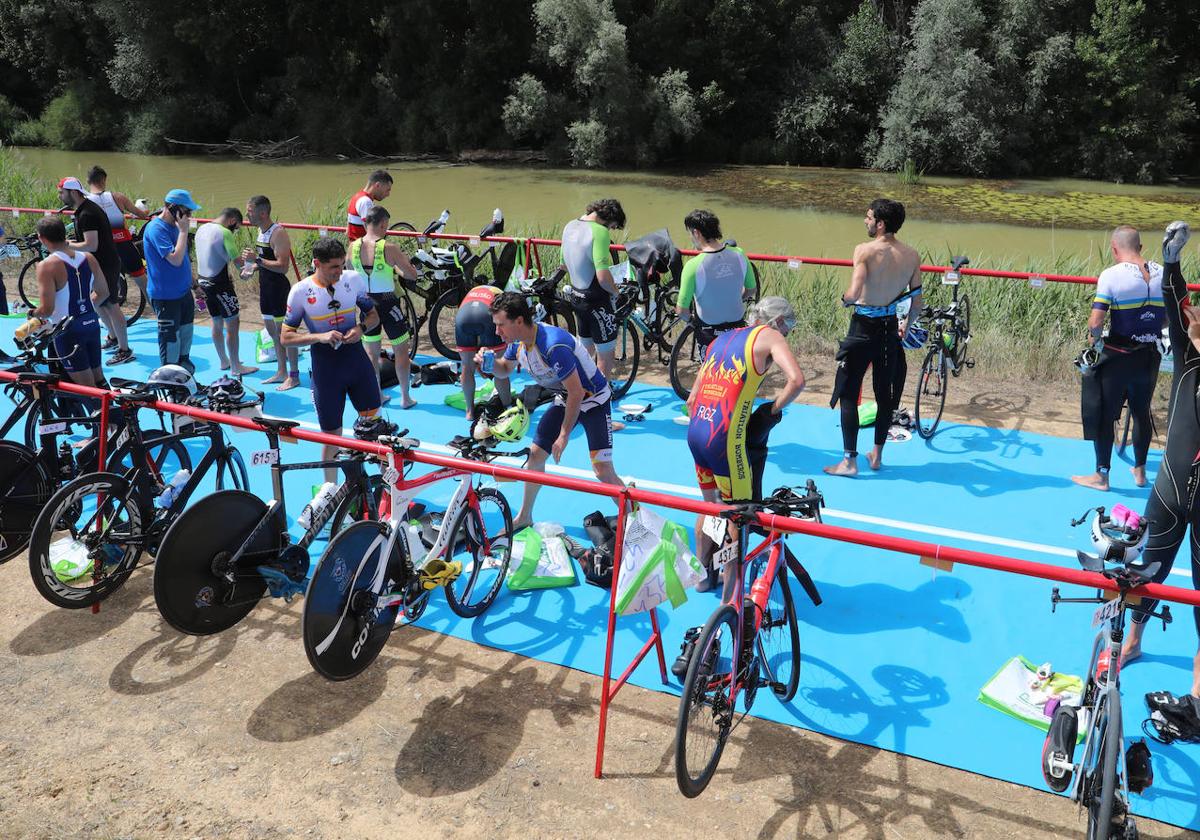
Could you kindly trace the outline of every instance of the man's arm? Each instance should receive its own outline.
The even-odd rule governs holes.
[[[142,220],[147,220],[151,218],[151,214],[147,211],[142,210],[123,193],[112,191],[111,193],[115,203],[123,212],[128,213]]]
[[[109,296],[109,292],[108,279],[105,275],[94,255],[89,253],[86,258],[92,273],[92,290],[91,297],[94,302],[97,301],[106,300]]]
[[[361,338],[365,329],[374,329],[380,324],[380,318],[373,300],[365,292],[356,299],[356,304],[363,313],[362,324],[357,324],[343,334],[343,341],[347,343],[358,342]]]
[[[280,335],[280,343],[286,347],[291,346],[307,346],[322,343],[330,344],[346,340],[340,331],[334,330],[321,333],[300,333],[297,328],[284,323],[281,328]]]
[[[274,260],[262,259],[257,260],[258,266],[286,275],[290,267],[291,256],[292,252],[289,233],[281,225],[272,233],[270,244],[276,258]]]
[[[562,454],[569,441],[569,437],[578,419],[580,406],[584,396],[584,389],[579,371],[575,370],[561,382],[566,390],[566,396],[563,421],[559,436],[552,446],[551,454],[556,463],[560,461]]]
[[[39,295],[39,305],[29,313],[39,318],[46,318],[53,314],[56,290],[54,272],[58,267],[59,261],[45,259],[38,262],[36,266],[36,277]]]
[[[684,266],[681,275],[680,287],[677,297],[676,315],[683,315],[688,312],[693,301],[695,292],[695,280],[698,266],[703,255],[697,255],[689,260]]]
[[[398,245],[389,243],[385,246],[384,253],[385,260],[405,279],[410,280],[414,280],[417,275],[417,271],[411,262]]]
[[[83,239],[72,241],[72,247],[76,250],[91,253],[95,253],[98,247],[99,239],[99,233],[95,230],[83,231]],[[78,230],[75,235],[78,235]]]
[[[801,393],[805,386],[805,378],[796,359],[792,353],[785,337],[775,330],[765,330],[760,334],[768,337],[767,351],[770,360],[779,365],[787,380],[776,394],[773,401],[772,412],[778,414]]]
[[[188,216],[184,216],[175,220],[175,225],[177,229],[176,240],[173,249],[163,255],[168,262],[174,266],[180,266],[187,260],[188,228]]]
[[[611,271],[612,259],[610,247],[612,243],[607,228],[602,228],[604,234],[593,237],[592,259],[596,272],[596,282],[604,289],[614,296],[619,293]]]
[[[743,301],[749,302],[753,300],[755,291],[757,287],[757,279],[753,265],[747,257],[746,263],[747,265],[743,283],[744,288],[742,297]]]
[[[902,335],[906,334],[911,327],[917,324],[922,308],[922,276],[919,255],[917,263],[908,284],[908,290],[917,290],[910,299],[910,306],[901,331]]]
[[[1104,324],[1110,308],[1114,300],[1113,291],[1103,272],[1098,280],[1091,308],[1088,324],[1089,338],[1094,342],[1101,338]]]
[[[857,302],[862,295],[865,285],[867,275],[866,250],[863,244],[855,247],[853,258],[853,265],[850,283],[846,293],[842,297],[843,304],[851,305]]]

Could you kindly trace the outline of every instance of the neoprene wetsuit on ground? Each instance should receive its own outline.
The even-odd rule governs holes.
[[[1200,590],[1200,509],[1197,505],[1197,473],[1193,466],[1200,451],[1200,393],[1200,354],[1188,338],[1182,307],[1188,303],[1188,290],[1178,262],[1165,264],[1163,288],[1170,341],[1174,364],[1165,449],[1145,514],[1151,522],[1149,538],[1143,556],[1146,562],[1159,561],[1163,564],[1153,580],[1159,583],[1164,581],[1170,572],[1179,549],[1190,529],[1190,555],[1193,586]],[[1193,608],[1197,631],[1200,635],[1200,608]],[[1139,624],[1148,620],[1145,614],[1136,613],[1133,620]],[[1158,602],[1147,599],[1142,606],[1152,611]]]

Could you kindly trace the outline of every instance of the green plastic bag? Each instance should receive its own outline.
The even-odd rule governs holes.
[[[256,351],[255,356],[258,363],[264,363],[277,361],[276,349],[269,333],[265,327],[256,332]]]
[[[1044,712],[1045,701],[1030,686],[1030,680],[1037,675],[1037,666],[1024,657],[1018,655],[1008,660],[982,687],[977,698],[982,703],[996,710],[1032,725],[1044,731],[1049,729],[1051,719]],[[1071,705],[1079,705],[1083,682],[1079,676],[1056,674],[1050,685],[1062,696],[1061,702]],[[1083,739],[1087,728],[1080,723],[1079,740]]]
[[[544,536],[532,527],[525,527],[513,537],[510,571],[506,584],[511,591],[522,591],[574,586],[578,583],[575,567],[562,540],[557,535]]]
[[[465,395],[461,389],[452,392],[444,397],[444,404],[464,412],[466,408],[466,402]],[[493,382],[489,380],[485,380],[481,387],[477,387],[475,394],[475,399],[477,403],[486,401],[491,397],[495,390]]]
[[[871,426],[875,423],[877,416],[877,404],[873,401],[866,401],[858,406],[858,418],[860,429]]]

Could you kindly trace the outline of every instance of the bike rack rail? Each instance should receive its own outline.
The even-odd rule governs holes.
[[[684,512],[709,515],[717,514],[728,506],[630,487],[622,489],[596,481],[530,471],[516,467],[482,463],[425,452],[409,450],[399,454],[402,458],[421,464],[492,476],[497,479],[532,481],[540,485],[609,497],[617,502],[619,514],[614,557],[594,774],[595,778],[602,778],[606,731],[611,702],[652,648],[656,649],[661,679],[666,684],[666,666],[656,609],[650,613],[652,633],[621,675],[613,679],[613,642],[617,620],[616,605],[626,513],[631,504],[647,504]],[[758,514],[759,525],[786,533],[811,536],[915,556],[924,564],[949,572],[955,563],[1118,593],[1118,585],[1100,574],[921,541],[768,514]],[[251,419],[157,400],[145,407],[261,433],[264,429]],[[383,445],[296,427],[287,437],[380,455],[389,455],[393,451]],[[1129,591],[1133,595],[1200,607],[1200,591],[1161,584],[1147,584]],[[66,383],[49,386],[67,392],[101,399],[103,405],[114,397],[114,392]],[[16,374],[0,370],[0,382],[16,380]]]
[[[419,232],[389,231],[387,235],[421,239],[500,243],[515,243],[525,250],[525,263],[535,262],[540,273],[543,273],[538,247],[561,247],[561,240],[499,236],[483,237],[461,234],[440,233],[428,235]],[[1050,282],[1080,285],[1095,285],[1097,278],[1093,276],[1007,271],[965,267],[959,270],[963,275],[987,278]],[[750,261],[787,264],[789,268],[799,269],[802,265],[812,265],[850,268],[853,264],[851,260],[790,255],[747,253],[746,256]],[[279,222],[286,229],[315,231],[323,235],[332,232],[346,232],[346,226],[321,225]],[[53,215],[61,211],[42,208],[0,206],[0,213]],[[925,273],[944,273],[950,270],[950,266],[922,265],[920,270]],[[700,252],[690,249],[679,249],[684,256],[694,256]],[[1187,284],[1188,290],[1200,292],[1200,284]],[[614,244],[614,248],[624,252],[624,245]],[[194,219],[199,224],[212,219]],[[299,274],[293,254],[293,264]]]

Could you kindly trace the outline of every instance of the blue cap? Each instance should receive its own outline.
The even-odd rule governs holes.
[[[181,189],[172,189],[165,196],[164,203],[180,205],[194,211],[200,209],[191,196],[189,191]]]

